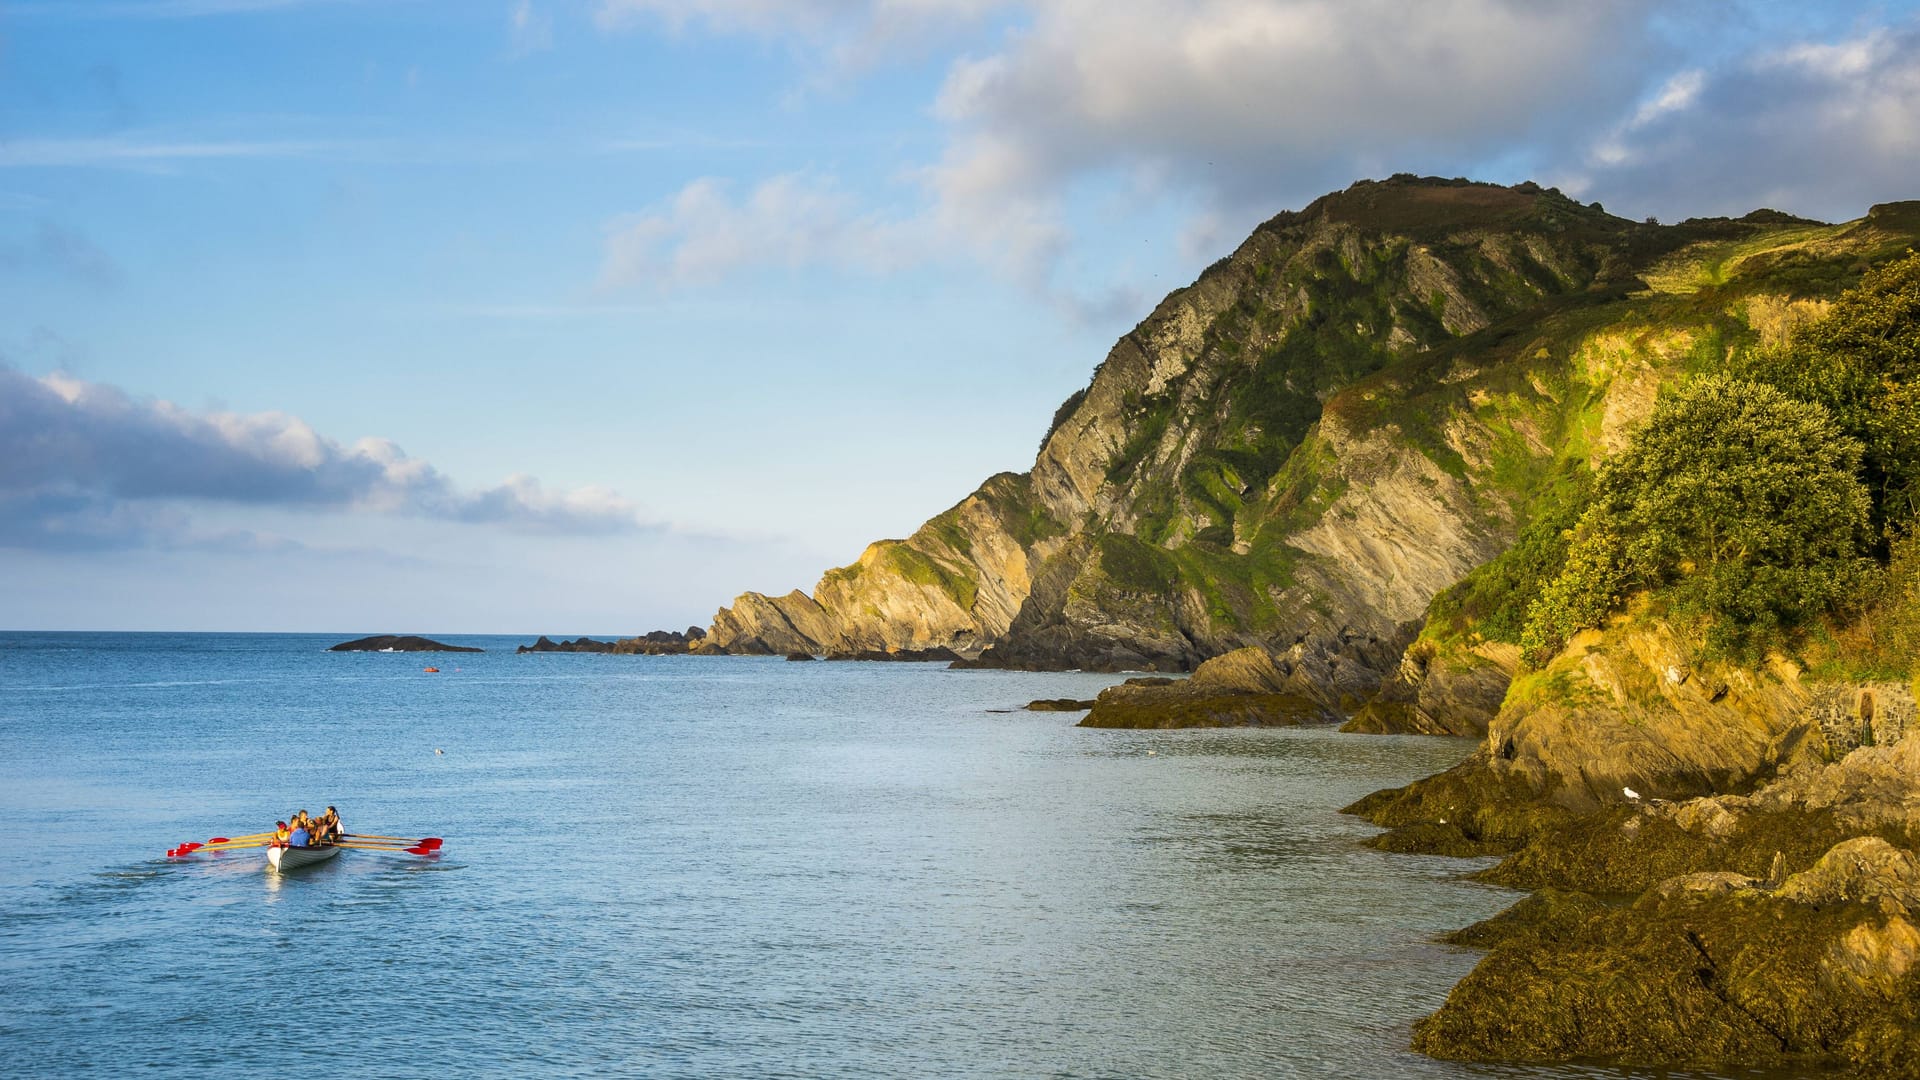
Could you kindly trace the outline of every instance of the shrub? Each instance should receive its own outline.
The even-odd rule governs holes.
[[[1801,328],[1785,347],[1757,351],[1746,360],[1744,375],[1826,408],[1844,432],[1864,445],[1863,475],[1874,501],[1877,522],[1907,519],[1920,510],[1920,254],[1909,252],[1905,259],[1867,273],[1857,287],[1839,296],[1829,314]]]
[[[1868,537],[1869,499],[1857,476],[1862,450],[1820,405],[1794,400],[1771,386],[1710,376],[1692,382],[1660,403],[1629,445],[1598,472],[1595,499],[1577,526],[1565,567],[1530,607],[1523,643],[1531,663],[1543,663],[1580,629],[1597,625],[1631,592],[1651,589],[1679,613],[1706,621],[1709,646],[1748,655],[1776,640],[1781,631],[1859,600],[1871,566],[1861,555]]]

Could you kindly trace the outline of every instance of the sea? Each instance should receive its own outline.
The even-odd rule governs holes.
[[[1519,895],[1466,879],[1483,861],[1378,854],[1361,844],[1376,829],[1337,811],[1356,797],[1449,767],[1473,749],[1462,739],[1342,735],[1329,728],[1138,731],[1080,730],[1076,715],[1022,711],[1032,698],[1091,697],[1120,675],[951,671],[934,663],[790,662],[777,658],[515,654],[528,637],[443,637],[484,653],[329,653],[343,635],[0,633],[0,1075],[243,1077],[1614,1077],[1637,1073],[1591,1067],[1458,1065],[1410,1053],[1410,1029],[1478,959],[1437,936],[1496,913]],[[337,806],[349,832],[443,839],[434,855],[360,851],[283,875],[267,870],[261,850],[168,858],[179,843],[267,830],[296,810]]]

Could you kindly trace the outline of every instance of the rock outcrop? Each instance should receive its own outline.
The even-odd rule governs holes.
[[[537,653],[610,653],[614,651],[615,643],[611,641],[602,641],[583,636],[571,641],[566,640],[556,641],[542,635],[533,644],[517,646],[516,654]]]
[[[1539,891],[1495,918],[1454,935],[1452,941],[1490,951],[1436,1014],[1415,1026],[1414,1048],[1436,1056],[1477,1060],[1595,1060],[1624,1064],[1794,1067],[1835,1066],[1859,1075],[1920,1077],[1920,981],[1911,976],[1920,955],[1920,858],[1920,733],[1891,746],[1865,746],[1834,760],[1817,724],[1810,723],[1778,776],[1747,795],[1717,795],[1673,802],[1638,801],[1575,817],[1545,819],[1523,849],[1483,877]]]
[[[1328,677],[1322,689],[1357,706],[1396,664],[1433,594],[1500,549],[1514,526],[1511,508],[1482,489],[1498,438],[1472,419],[1466,384],[1484,359],[1452,360],[1472,335],[1554,300],[1604,298],[1616,246],[1646,230],[1530,184],[1514,188],[1405,178],[1356,186],[1268,222],[1191,286],[1173,293],[1111,350],[1087,388],[1063,405],[1030,473],[1000,475],[904,540],[876,542],[853,565],[829,572],[812,594],[744,595],[713,619],[713,638],[734,652],[827,654],[945,647],[981,665],[1054,669],[1191,671],[1208,657],[1258,645]],[[1446,400],[1402,410],[1402,404],[1437,390]]]
[[[376,635],[333,645],[327,651],[346,652],[466,652],[473,653],[484,652],[481,648],[450,645],[415,635]]]
[[[1180,673],[1231,650],[1255,645],[1292,664],[1316,700],[1368,730],[1478,734],[1491,719],[1513,667],[1506,637],[1457,641],[1422,629],[1432,597],[1504,550],[1565,473],[1617,448],[1652,405],[1658,387],[1729,341],[1776,338],[1819,306],[1791,295],[1808,260],[1857,259],[1897,243],[1898,214],[1832,227],[1771,213],[1662,226],[1625,221],[1546,189],[1398,177],[1360,184],[1268,221],[1191,285],[1172,293],[1112,348],[1087,387],[1062,404],[1029,472],[1000,474],[904,539],[873,543],[854,564],[828,572],[811,594],[745,594],[713,619],[713,641],[735,652],[846,654],[948,648],[974,666]],[[1414,672],[1402,652],[1424,642],[1438,649]]]
[[[712,647],[705,640],[707,631],[694,625],[683,632],[656,630],[643,635],[611,641],[602,641],[583,636],[573,640],[554,641],[543,635],[533,644],[519,646],[516,653],[582,653],[636,655],[677,655],[691,653],[724,654],[724,650]]]
[[[1318,687],[1258,647],[1247,647],[1204,661],[1189,679],[1137,678],[1102,691],[1079,726],[1101,728],[1159,728],[1290,725],[1333,718],[1328,708],[1317,699]]]

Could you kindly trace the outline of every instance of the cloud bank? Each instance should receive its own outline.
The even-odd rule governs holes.
[[[1210,258],[1254,221],[1363,177],[1407,171],[1526,177],[1552,182],[1638,214],[1742,213],[1762,205],[1827,217],[1851,216],[1875,201],[1909,196],[1920,165],[1920,20],[1888,25],[1885,12],[1865,8],[1840,40],[1810,39],[1814,23],[1736,4],[1524,3],[1515,0],[1144,0],[1004,0],[600,0],[595,15],[609,33],[651,23],[681,32],[753,35],[832,59],[915,26],[1007,27],[974,53],[952,59],[928,108],[942,126],[942,149],[908,170],[914,185],[906,209],[876,217],[826,177],[773,176],[736,201],[723,180],[697,180],[667,202],[610,226],[604,281],[702,282],[767,262],[882,272],[960,251],[1028,286],[1054,291],[1084,240],[1069,221],[1090,187],[1122,190],[1183,215],[1188,258]],[[1729,43],[1717,54],[1694,47],[1703,41]],[[760,253],[743,228],[769,239]]]
[[[1761,52],[1718,72],[1687,70],[1675,76],[1625,123],[1592,146],[1582,168],[1570,172],[1568,186],[1616,202],[1686,214],[1739,214],[1763,205],[1833,219],[1855,217],[1874,202],[1920,195],[1920,23],[1881,28],[1833,42],[1804,42]]]
[[[197,546],[283,544],[256,534],[207,534],[194,531],[190,510],[196,504],[409,516],[551,534],[612,534],[663,528],[642,519],[636,504],[604,488],[553,490],[522,474],[483,490],[464,490],[428,462],[410,457],[389,439],[367,438],[347,445],[328,438],[297,417],[282,413],[194,412],[161,400],[137,399],[114,387],[55,374],[38,379],[0,365],[0,545],[59,549],[181,544]]]

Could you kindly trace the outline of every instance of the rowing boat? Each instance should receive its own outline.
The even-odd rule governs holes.
[[[283,872],[331,859],[342,850],[336,845],[328,844],[319,846],[304,847],[284,846],[272,846],[268,848],[268,862],[273,869]]]

